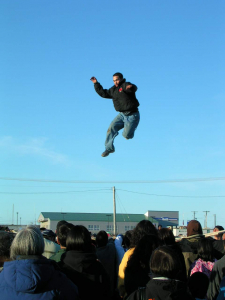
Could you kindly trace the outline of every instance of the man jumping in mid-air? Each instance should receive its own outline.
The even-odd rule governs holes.
[[[124,79],[122,73],[114,73],[113,78],[114,86],[107,90],[102,87],[95,77],[92,77],[91,80],[94,84],[94,87],[96,91],[101,97],[106,98],[113,99],[113,102],[115,110],[120,112],[112,122],[107,130],[107,134],[105,144],[105,150],[102,154],[102,157],[106,157],[111,153],[116,152],[113,144],[115,137],[118,135],[118,131],[124,128],[123,135],[126,139],[131,139],[134,137],[134,133],[139,123],[140,117],[138,109],[139,103],[136,97],[135,92],[137,91],[137,87]]]

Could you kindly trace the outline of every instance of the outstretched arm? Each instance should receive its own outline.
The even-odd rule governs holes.
[[[103,88],[100,83],[99,83],[95,77],[92,77],[90,80],[94,83],[94,87],[96,92],[102,97],[104,98],[108,98],[110,99],[112,98],[110,94],[110,91],[106,89],[103,89]]]
[[[133,84],[129,83],[128,84],[126,87],[126,92],[131,93],[135,93],[137,90],[137,86]]]

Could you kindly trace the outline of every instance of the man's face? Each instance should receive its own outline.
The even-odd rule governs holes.
[[[113,76],[113,81],[116,87],[118,87],[120,82],[121,82],[121,80],[119,76]]]

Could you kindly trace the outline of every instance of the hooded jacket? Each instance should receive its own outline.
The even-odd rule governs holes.
[[[41,256],[27,256],[25,257],[19,257],[15,261],[5,262],[3,270],[0,274],[0,295],[1,300],[11,299],[36,300],[64,299],[66,300],[79,299],[78,295],[77,288],[63,273],[58,270],[56,263]]]
[[[78,288],[79,295],[80,299],[85,299],[83,300],[92,299],[96,295],[98,300],[102,299],[106,300],[108,299],[110,287],[108,275],[100,261],[97,258],[95,253],[85,253],[78,251],[73,250],[69,250],[62,255],[61,260],[58,264],[61,269],[66,275],[69,278],[75,283]]]
[[[159,279],[153,278],[147,283],[145,293],[145,298],[143,299],[168,300],[194,300],[194,299],[187,288],[187,287],[186,283],[180,281],[169,279],[163,278],[165,279],[157,278]],[[128,300],[139,300],[139,291],[136,291],[130,295],[127,299]]]
[[[118,87],[114,86],[107,90],[108,89],[103,89],[103,88],[99,82],[96,82],[94,85],[95,90],[100,96],[104,98],[108,98],[113,100],[114,107],[116,111],[123,112],[130,112],[130,113],[138,111],[139,102],[138,101],[136,97],[135,92],[137,91],[137,87],[133,84],[129,82],[126,82],[126,79],[123,79],[120,83]],[[126,89],[127,85],[132,85],[132,88]]]

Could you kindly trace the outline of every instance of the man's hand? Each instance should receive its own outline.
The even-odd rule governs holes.
[[[127,84],[126,89],[129,89],[133,87],[133,85],[128,85]]]
[[[90,77],[92,78],[90,80],[94,83],[98,82],[96,81],[98,80],[94,77]]]

